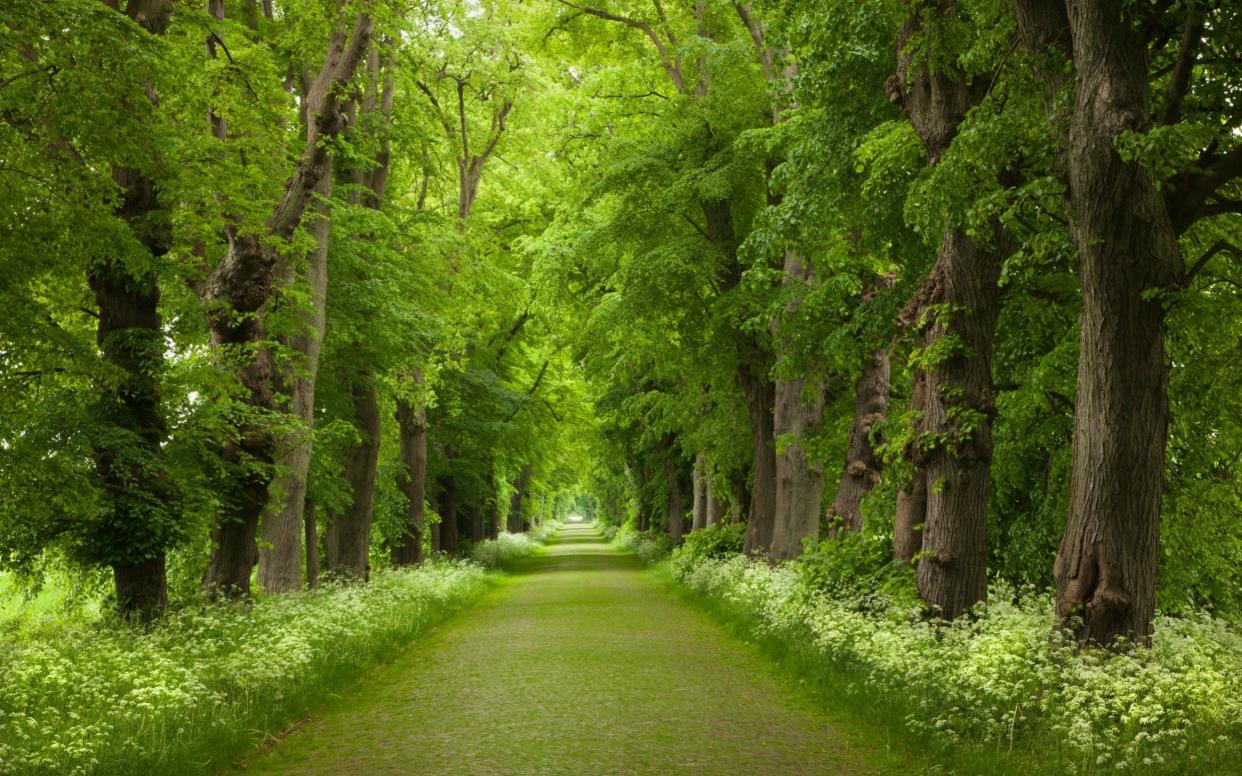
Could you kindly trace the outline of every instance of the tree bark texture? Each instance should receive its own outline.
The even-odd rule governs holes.
[[[282,344],[301,358],[281,377],[291,404],[287,409],[299,421],[300,429],[285,436],[280,442],[270,503],[261,521],[258,582],[269,593],[287,592],[300,588],[302,581],[303,512],[306,501],[307,479],[313,448],[315,390],[322,342],[326,321],[327,261],[331,221],[330,205],[326,201],[332,196],[332,176],[330,170],[317,186],[316,218],[306,231],[316,240],[316,247],[308,256],[306,279],[310,298],[308,309],[304,312],[303,330],[285,339]],[[296,281],[290,272],[285,280],[288,285]]]
[[[376,383],[364,375],[351,389],[354,411],[362,437],[350,454],[346,467],[345,475],[351,489],[351,500],[342,514],[328,523],[325,535],[327,571],[338,578],[366,580],[369,572],[369,542],[373,517],[374,491],[381,426]]]
[[[278,413],[280,409],[275,388],[278,376],[273,350],[263,344],[269,337],[261,321],[286,261],[276,244],[292,240],[320,182],[328,173],[332,140],[343,132],[346,124],[344,94],[368,48],[373,30],[370,16],[360,14],[351,33],[337,31],[331,36],[325,61],[308,92],[308,137],[301,157],[262,230],[242,234],[230,229],[228,250],[200,287],[201,296],[209,305],[208,322],[213,348],[235,364],[246,402],[259,412]],[[260,421],[240,429],[239,440],[224,447],[222,460],[239,468],[229,502],[213,533],[213,551],[203,582],[204,589],[224,596],[249,596],[251,574],[258,559],[256,537],[259,519],[268,502],[268,488],[277,454],[277,439]]]
[[[824,403],[824,383],[819,377],[800,375],[792,378],[779,378],[774,385],[773,425],[775,457],[775,481],[774,516],[769,554],[772,559],[792,559],[802,554],[804,539],[818,537],[823,491],[823,473],[821,463],[808,458],[803,443],[804,436],[820,424]],[[786,251],[782,283],[788,288],[806,286],[813,279],[813,270],[796,252]],[[787,339],[778,339],[778,359],[788,355],[791,346]],[[786,308],[786,315],[795,313],[801,303],[796,296]]]
[[[855,384],[853,418],[847,447],[846,460],[828,516],[830,529],[841,535],[850,532],[860,532],[863,526],[861,500],[879,481],[883,466],[872,442],[871,433],[874,426],[886,417],[890,375],[890,361],[887,349],[880,348],[869,353],[864,362],[862,370]]]
[[[986,523],[992,443],[990,423],[995,411],[991,386],[990,357],[1000,298],[999,277],[1004,256],[1003,237],[998,227],[991,245],[980,245],[960,229],[949,226],[943,234],[936,262],[907,310],[925,350],[941,345],[940,361],[925,366],[927,384],[922,429],[938,441],[921,457],[927,482],[926,514],[917,577],[919,591],[932,613],[948,619],[956,618],[986,598]],[[953,0],[920,1],[898,35],[898,71],[889,84],[890,98],[903,109],[924,145],[931,165],[937,164],[950,145],[968,111],[982,97],[984,86],[972,83],[945,66],[914,60],[917,48],[910,43],[923,32],[924,10],[951,18],[957,11]]]
[[[753,457],[751,489],[744,550],[749,555],[766,554],[771,544],[776,511],[776,459],[774,441],[775,436],[773,410],[776,389],[765,371],[744,363],[739,369],[739,377],[746,402],[750,424]]]
[[[416,409],[409,400],[398,398],[396,413],[399,431],[401,470],[398,476],[398,484],[407,500],[405,528],[394,550],[394,564],[399,565],[420,565],[424,559],[425,503],[427,456],[427,436],[426,413],[422,408]],[[416,378],[421,383],[421,371]]]
[[[927,496],[927,475],[922,463],[922,455],[918,448],[918,440],[923,431],[922,416],[926,408],[927,375],[919,369],[914,372],[911,402],[911,410],[919,417],[915,430],[915,440],[909,444],[904,452],[905,458],[914,464],[914,470],[910,479],[898,492],[895,513],[893,543],[894,559],[907,562],[913,561],[922,548],[924,526],[926,518]]]
[[[1109,644],[1122,635],[1145,643],[1150,638],[1154,613],[1160,508],[1168,419],[1168,370],[1164,349],[1165,313],[1161,300],[1146,293],[1176,284],[1183,267],[1177,237],[1162,194],[1139,161],[1122,161],[1114,144],[1122,132],[1147,130],[1151,123],[1147,48],[1127,3],[1120,0],[1067,1],[1076,78],[1068,157],[1069,197],[1072,210],[1072,235],[1078,248],[1083,298],[1069,515],[1054,568],[1059,616],[1082,619],[1076,630],[1081,643]]]

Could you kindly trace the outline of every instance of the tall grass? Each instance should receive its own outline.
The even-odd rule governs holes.
[[[476,563],[438,560],[416,570],[381,570],[365,585],[329,585],[319,590],[265,598],[250,605],[202,604],[175,610],[149,630],[111,623],[34,627],[0,636],[0,774],[65,776],[211,773],[315,704],[344,681],[405,647],[411,639],[478,597],[487,586],[486,572]]]
[[[852,706],[871,709],[900,728],[903,740],[935,750],[959,772],[1210,774],[1242,772],[1237,763],[1242,750],[1242,636],[1231,624],[1209,617],[1159,618],[1152,649],[1111,652],[1078,649],[1054,624],[1052,602],[1047,594],[994,587],[988,607],[976,617],[948,625],[929,622],[911,607],[870,597],[830,596],[812,589],[794,569],[732,557],[703,557],[679,552],[670,564],[673,578],[752,637],[793,657],[804,678],[830,686]]]

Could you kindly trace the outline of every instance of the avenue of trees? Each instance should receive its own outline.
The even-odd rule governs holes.
[[[179,596],[245,597],[313,586],[321,574],[364,581],[374,563],[406,565],[569,512],[577,493],[592,493],[589,513],[680,539],[717,523],[745,523],[744,552],[780,562],[829,543],[880,537],[934,616],[957,619],[985,600],[993,578],[1055,589],[1057,612],[1083,643],[1149,639],[1156,608],[1242,612],[1242,8],[1231,2],[1186,0],[533,0],[62,0],[5,6],[0,42],[0,566],[33,577],[52,564],[108,574],[118,609],[150,618]]]

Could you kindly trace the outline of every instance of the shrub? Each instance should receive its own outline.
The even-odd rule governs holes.
[[[685,538],[683,544],[673,552],[673,565],[694,564],[705,559],[726,557],[741,553],[744,545],[746,524],[715,524],[706,528],[691,532]]]
[[[840,539],[825,539],[800,557],[793,565],[802,581],[810,590],[822,592],[838,598],[857,598],[860,605],[870,608],[881,607],[894,603],[904,606],[918,606],[920,601],[914,582],[914,573],[912,564],[892,560],[892,541],[889,535],[854,533]]]
[[[477,564],[457,561],[434,561],[419,569],[379,570],[368,585],[329,584],[318,590],[264,598],[252,604],[200,604],[173,611],[147,631],[114,623],[51,627],[0,636],[0,775],[154,774],[212,772],[256,741],[255,734],[277,729],[346,679],[405,646],[412,638],[477,597],[486,588],[485,573]]]
[[[538,545],[529,535],[500,532],[495,539],[476,543],[471,549],[471,559],[486,568],[495,569],[512,565],[515,561],[530,556]]]
[[[747,624],[756,636],[810,652],[827,677],[850,677],[837,683],[841,691],[873,704],[880,700],[906,711],[903,725],[912,736],[956,750],[964,743],[1003,749],[1028,748],[1050,772],[1090,774],[1121,771],[1160,774],[1189,772],[1218,773],[1237,753],[1237,742],[1242,739],[1242,636],[1226,622],[1203,614],[1187,618],[1159,617],[1152,649],[1115,652],[1078,649],[1054,623],[1054,606],[1050,595],[998,585],[990,591],[990,603],[973,617],[948,624],[924,620],[917,609],[895,599],[878,609],[856,596],[831,596],[811,584],[817,577],[794,564],[774,567],[735,555],[674,564],[674,573],[683,584]]]

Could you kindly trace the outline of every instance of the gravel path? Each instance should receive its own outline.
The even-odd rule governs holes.
[[[325,712],[243,767],[250,774],[414,775],[623,774],[866,774],[864,746],[849,739],[779,679],[758,652],[734,640],[690,604],[669,594],[630,557],[612,550],[590,526],[570,526],[514,576],[475,607],[428,635],[394,662],[362,679]]]

